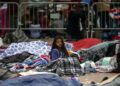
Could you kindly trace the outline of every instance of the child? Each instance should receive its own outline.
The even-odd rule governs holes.
[[[51,52],[50,51],[50,56],[51,60],[55,60],[62,57],[69,57],[67,50],[65,47],[65,44],[62,38],[63,37],[56,37],[53,42]]]

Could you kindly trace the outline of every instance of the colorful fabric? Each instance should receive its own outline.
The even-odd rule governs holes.
[[[50,61],[50,56],[48,55],[42,55],[37,59],[32,61],[37,62],[40,58],[41,60],[41,58],[46,60],[49,61]]]
[[[65,42],[65,46],[68,51],[73,51],[73,47],[74,47],[72,43]]]
[[[33,41],[31,42],[27,42],[13,43],[5,50],[5,52],[0,54],[0,59],[2,59],[8,56],[10,56],[20,53],[24,52],[28,52],[28,53],[40,56],[43,55],[49,55],[49,53],[51,49],[51,47],[47,45],[47,42],[39,41]]]
[[[120,10],[118,9],[111,9],[110,12],[110,14],[109,14],[111,18],[116,19],[120,19]]]
[[[40,59],[42,60],[38,60],[37,62],[30,61],[22,63],[19,63],[14,66],[11,68],[9,69],[13,72],[22,72],[27,71],[28,67],[30,69],[34,68],[38,66],[44,66],[48,64],[48,61],[44,59]]]
[[[49,53],[51,50],[51,46],[49,46],[47,42],[41,41],[33,41],[29,42],[25,42],[13,43],[2,53],[0,53],[0,59],[2,59],[8,56],[10,56],[22,53],[23,52],[28,52],[28,53],[40,56],[43,55],[49,55]],[[71,46],[72,48],[72,45],[68,43],[65,44],[67,49],[69,48],[69,50]]]
[[[35,56],[31,55],[30,57],[25,60],[21,63],[19,63],[15,64],[12,68],[9,69],[13,72],[21,72],[22,70],[22,72],[27,70],[27,68],[35,68],[37,66],[43,66],[48,64],[50,60],[48,59],[50,58],[44,55],[39,56],[41,57],[37,56]]]
[[[83,74],[81,70],[80,61],[79,62],[78,58],[74,57],[69,57],[67,58],[60,58],[56,60],[51,62],[48,66],[44,67],[42,71],[44,70],[45,71],[54,72],[58,74],[59,75],[82,75]],[[36,69],[39,71],[41,71],[41,67]]]
[[[45,61],[50,62],[50,59],[48,55],[43,55],[39,56],[35,55],[37,56],[34,55],[31,55],[30,57],[23,61],[25,62],[22,63],[28,63],[29,66],[29,62],[35,63],[41,60],[47,60]]]

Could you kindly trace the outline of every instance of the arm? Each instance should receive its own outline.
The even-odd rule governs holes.
[[[51,52],[51,60],[55,60],[59,58],[60,57],[60,53],[57,49],[53,49]]]

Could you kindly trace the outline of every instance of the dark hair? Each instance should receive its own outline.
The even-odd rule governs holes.
[[[58,49],[59,51],[59,48],[56,44],[56,43],[59,38],[62,42],[62,46],[60,50],[66,54],[68,57],[68,53],[67,50],[65,46],[65,44],[62,37],[59,36],[55,37],[55,38],[52,45],[52,49],[50,50],[54,49]]]

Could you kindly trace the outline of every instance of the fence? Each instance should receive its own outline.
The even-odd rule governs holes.
[[[106,32],[109,34],[113,35],[117,35],[119,33],[117,33],[120,29],[120,2],[106,2],[108,3],[102,2],[96,2],[98,3],[94,3],[91,8],[92,12],[92,17],[91,15],[92,23],[92,31],[93,29],[91,37],[94,37],[94,32],[98,32],[98,33],[102,32],[102,35],[99,36],[106,35],[107,35]],[[105,31],[105,35],[104,33]]]
[[[10,30],[14,30],[17,28],[19,23],[21,29],[26,30],[31,30],[35,29],[40,31],[41,30],[57,30],[58,32],[63,30],[65,31],[71,27],[72,29],[72,33],[74,32],[75,34],[75,29],[79,27],[81,31],[85,31],[84,33],[86,36],[87,37],[94,37],[95,33],[100,34],[99,38],[101,36],[100,32],[107,32],[109,33],[111,29],[113,33],[110,34],[119,34],[115,32],[118,32],[120,29],[120,2],[106,2],[108,3],[98,2],[94,3],[91,7],[86,3],[70,2],[34,2],[30,3],[26,2],[19,4],[21,5],[16,4],[18,3],[0,2],[0,36],[5,34],[6,31]],[[72,10],[76,10],[76,13],[80,14],[79,15],[79,17],[71,16],[71,11],[74,11]],[[76,22],[74,19],[74,18],[76,18]],[[91,12],[91,16],[90,14],[89,12]],[[91,35],[89,36],[89,32]],[[78,14],[74,14],[76,15]],[[73,18],[73,21],[72,19]]]
[[[0,36],[2,36],[7,32],[5,31],[10,31],[8,30],[12,29],[10,30],[15,29],[19,26],[17,25],[18,19],[18,7],[19,7],[17,3],[2,2],[1,2],[0,3]]]
[[[57,30],[59,32],[64,30],[65,32],[66,28],[72,27],[69,29],[72,29],[72,33],[78,29],[82,30],[87,31],[89,27],[89,12],[88,12],[90,8],[89,9],[89,5],[85,3],[71,2],[33,2],[31,3],[25,2],[20,5],[19,18],[20,18],[19,20],[21,24],[21,28],[24,30],[35,30],[35,29],[40,31],[41,30]],[[26,8],[22,9],[24,6],[28,6]],[[72,11],[76,11],[77,12],[72,12]]]

